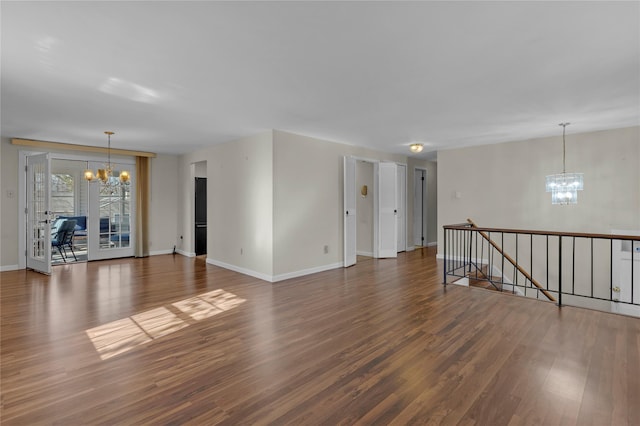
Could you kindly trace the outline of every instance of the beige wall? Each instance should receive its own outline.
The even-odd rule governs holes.
[[[179,175],[181,189],[179,198],[178,233],[183,237],[180,249],[185,254],[193,254],[193,178],[196,172],[195,163],[206,161],[208,226],[207,239],[207,258],[209,262],[266,278],[273,275],[273,153],[272,132],[268,131],[257,135],[218,145],[182,156],[180,160]]]
[[[442,225],[464,222],[468,217],[473,219],[479,226],[576,232],[610,233],[612,229],[640,230],[640,127],[586,133],[568,133],[566,137],[566,158],[567,172],[584,172],[584,190],[578,193],[578,204],[565,206],[551,204],[550,194],[545,192],[545,175],[562,172],[562,136],[438,152],[438,231],[439,253],[442,249]],[[460,192],[460,198],[455,197],[456,192]]]
[[[152,177],[151,194],[151,214],[149,232],[151,241],[150,252],[168,252],[172,250],[176,239],[177,208],[175,208],[178,177],[178,156],[161,155],[151,160],[151,173]],[[4,269],[17,267],[19,260],[18,246],[19,242],[18,205],[21,194],[18,175],[19,151],[35,151],[35,147],[31,149],[12,145],[9,138],[2,138],[0,147],[1,153],[1,174],[2,200],[0,221],[1,239],[0,268]],[[62,154],[71,154],[77,156],[83,154],[70,151],[56,151]],[[7,197],[7,191],[11,191],[14,195],[12,199]]]
[[[364,148],[336,143],[276,130],[274,136],[274,273],[276,277],[301,271],[310,271],[343,263],[343,157],[349,155],[368,159],[406,163],[408,157],[394,154],[383,153]],[[330,249],[326,255],[323,249],[326,244]]]
[[[373,196],[374,184],[374,170],[373,163],[364,161],[356,161],[356,212],[357,218],[356,233],[357,241],[356,248],[358,254],[369,256],[373,256],[374,212]],[[364,184],[368,189],[368,193],[366,197],[361,196],[361,190]]]
[[[1,191],[0,198],[2,198],[0,224],[1,241],[0,244],[2,248],[0,254],[1,258],[0,268],[6,268],[17,267],[18,263],[18,189],[18,147],[10,144],[10,140],[6,138],[1,138],[1,168],[0,172],[1,178]],[[8,197],[7,191],[13,192],[13,198]]]
[[[175,155],[168,155],[160,154],[155,158],[151,159],[150,207],[149,228],[149,248],[150,254],[170,253],[177,242],[177,218],[178,186],[178,169],[179,157]]]

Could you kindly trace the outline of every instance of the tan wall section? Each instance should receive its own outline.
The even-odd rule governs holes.
[[[10,139],[1,138],[1,157],[0,184],[2,192],[0,195],[1,200],[0,211],[1,215],[0,220],[1,245],[0,258],[0,266],[4,268],[9,267],[17,267],[18,263],[18,204],[19,200],[18,175],[19,150],[17,146],[11,145]],[[7,191],[12,193],[14,197],[9,197]]]
[[[383,153],[364,148],[336,143],[275,130],[274,138],[274,276],[341,263],[343,259],[343,156],[353,156],[371,159],[406,163],[406,156]],[[326,255],[323,249],[326,244],[330,249]]]
[[[193,253],[193,180],[195,169],[194,163],[206,161],[208,226],[207,239],[207,259],[214,262],[261,275],[271,276],[273,271],[273,154],[272,131],[222,144],[182,156],[180,162],[180,174],[181,188],[178,227],[179,234],[183,236],[181,249],[186,253]]]
[[[149,250],[151,254],[172,251],[174,246],[177,242],[177,210],[176,206],[178,201],[178,169],[179,157],[175,155],[166,155],[160,154],[150,159],[151,165],[150,197],[149,226]]]
[[[442,249],[442,225],[462,222],[471,217],[479,226],[576,232],[610,233],[612,229],[640,230],[640,127],[632,127],[605,131],[572,134],[569,127],[566,137],[566,160],[567,172],[584,172],[584,190],[578,192],[578,205],[551,205],[551,195],[545,192],[545,176],[562,172],[562,136],[444,151],[438,152],[438,231],[439,253]],[[455,197],[456,192],[460,192],[460,198]]]

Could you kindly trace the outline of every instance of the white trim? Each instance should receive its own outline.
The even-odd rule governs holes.
[[[177,253],[184,256],[189,257],[195,257],[195,252],[188,252],[184,250],[180,249],[176,249],[176,253]]]
[[[269,275],[248,269],[225,263],[211,258],[207,258],[206,263],[236,272],[263,280],[272,283],[317,273],[329,270],[341,268],[344,266],[344,262],[339,262],[287,273],[276,275]]]
[[[207,258],[206,263],[246,275],[254,277],[268,282],[272,282],[273,278],[272,276],[255,271],[233,265],[222,262],[211,258]],[[342,266],[342,263],[339,264]]]
[[[0,272],[11,271],[22,269],[25,269],[23,268],[19,268],[19,265],[6,265],[4,266],[0,266]]]
[[[426,245],[426,247],[430,247],[437,246],[438,242],[437,244],[437,241],[433,242],[428,242]]]
[[[413,251],[415,251],[416,247],[414,246],[408,246],[406,251],[408,252]]]
[[[168,250],[164,250],[150,251],[149,254],[151,256],[161,255],[172,254],[174,250],[170,249]]]
[[[312,274],[326,271],[343,267],[343,262],[339,262],[337,263],[329,264],[302,270],[276,275],[272,277],[272,282],[276,282],[299,277]]]
[[[356,254],[362,256],[373,257],[373,252],[357,251]]]

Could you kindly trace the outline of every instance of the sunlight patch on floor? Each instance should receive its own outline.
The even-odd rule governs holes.
[[[219,289],[176,302],[170,306],[189,317],[182,319],[168,307],[160,307],[105,324],[85,331],[103,361],[104,360],[128,351],[138,346],[167,335],[189,326],[193,322],[209,318],[234,308],[246,301],[231,293]]]

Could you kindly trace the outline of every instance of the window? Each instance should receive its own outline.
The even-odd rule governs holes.
[[[73,175],[64,173],[55,173],[51,175],[51,195],[50,204],[51,212],[56,216],[75,216],[75,184]]]

